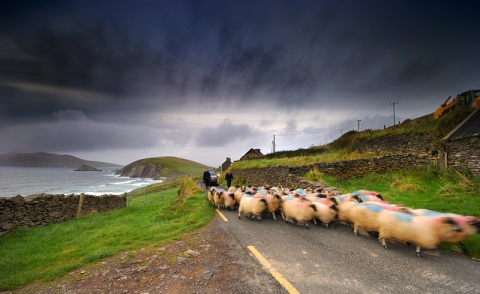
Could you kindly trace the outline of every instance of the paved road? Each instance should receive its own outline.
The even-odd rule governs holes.
[[[243,216],[239,221],[237,211],[220,210],[228,220],[227,222],[216,220],[224,230],[237,239],[241,247],[253,246],[268,260],[271,265],[301,293],[411,293],[480,293],[480,261],[467,258],[454,253],[442,250],[431,250],[423,251],[424,259],[416,257],[414,248],[401,243],[389,243],[390,250],[385,250],[377,240],[367,235],[355,236],[349,227],[342,225],[334,229],[311,225],[309,230],[300,225],[286,224],[278,215],[276,221],[270,218],[259,221],[252,221]]]

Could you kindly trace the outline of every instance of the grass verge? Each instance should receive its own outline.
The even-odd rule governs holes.
[[[134,250],[144,247],[154,247],[173,240],[181,239],[183,234],[193,231],[207,224],[214,216],[215,211],[206,198],[203,191],[194,189],[192,184],[188,183],[180,188],[173,188],[167,185],[165,191],[158,187],[151,192],[133,197],[129,196],[127,207],[110,212],[82,217],[81,219],[41,227],[29,228],[23,227],[14,229],[10,234],[0,238],[0,291],[11,290],[35,281],[48,281],[63,276],[69,272],[91,263],[97,262],[103,258],[115,255],[123,251]],[[182,190],[194,193],[187,197],[178,192]],[[188,182],[193,180],[182,180]]]
[[[475,178],[454,170],[448,169],[443,173],[439,172],[438,166],[431,166],[427,171],[423,170],[414,170],[390,172],[385,174],[370,174],[364,177],[345,181],[341,181],[329,176],[323,175],[317,171],[310,171],[306,176],[307,179],[319,181],[336,188],[346,193],[362,189],[376,191],[382,194],[386,201],[417,209],[422,208],[443,212],[448,212],[466,215],[480,216],[480,178]],[[480,258],[480,234],[476,234],[468,239],[465,243],[467,248],[472,256],[476,258]],[[441,248],[451,249],[457,245],[446,244],[442,244]]]

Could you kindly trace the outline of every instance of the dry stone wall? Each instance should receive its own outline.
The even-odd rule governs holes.
[[[67,195],[59,194],[55,195],[49,194],[40,194],[23,197],[19,195],[12,197],[0,197],[0,236],[16,227],[23,226],[32,227],[45,225],[70,220],[76,218],[80,200],[80,195]],[[126,207],[126,196],[108,195],[98,196],[88,195],[84,195],[81,207],[80,215],[87,215],[93,212],[103,212]]]
[[[234,171],[236,179],[242,179],[245,184],[258,186],[267,185],[279,186],[279,185],[291,188],[305,188],[309,187],[313,188],[318,187],[318,183],[307,181],[301,177],[311,171],[318,171],[327,175],[335,176],[340,179],[350,179],[364,176],[370,173],[385,173],[390,170],[398,170],[414,168],[426,168],[431,162],[428,156],[421,156],[413,154],[398,154],[374,158],[353,160],[329,163],[317,163],[309,165],[294,167],[286,167],[286,166],[262,168],[257,168]]]
[[[385,152],[391,154],[409,153],[416,154],[424,154],[433,151],[435,148],[432,143],[438,139],[433,138],[429,135],[402,135],[400,136],[391,136],[376,138],[364,138],[355,140],[354,145],[355,149],[356,149],[363,153],[368,153]]]
[[[476,177],[480,176],[480,137],[474,137],[470,138],[456,141],[447,142],[444,146],[442,151],[446,156],[447,166],[451,167],[457,170],[468,170]]]

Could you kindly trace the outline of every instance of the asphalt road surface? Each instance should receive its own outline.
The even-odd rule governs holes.
[[[402,243],[388,242],[390,250],[384,249],[376,238],[363,234],[355,236],[352,229],[341,224],[336,228],[327,229],[323,226],[310,224],[310,230],[302,226],[284,222],[279,214],[276,221],[271,217],[253,221],[242,215],[242,219],[238,219],[238,211],[219,210],[228,221],[216,219],[217,223],[243,247],[252,246],[270,263],[272,268],[278,272],[300,293],[469,293],[480,293],[480,261],[451,252],[442,250],[422,250],[424,258],[416,257],[415,248]]]

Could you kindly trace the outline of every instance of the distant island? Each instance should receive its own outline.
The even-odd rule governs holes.
[[[96,168],[85,164],[83,164],[78,168],[73,171],[103,171],[101,170]]]
[[[70,155],[63,155],[41,152],[37,152],[35,153],[8,153],[0,154],[0,166],[19,167],[67,167],[76,168],[84,164],[95,168],[102,167],[112,167],[119,168],[123,166],[121,165],[104,162],[84,160]]]

